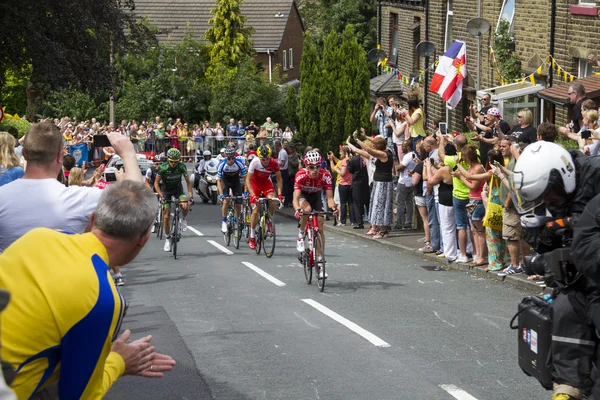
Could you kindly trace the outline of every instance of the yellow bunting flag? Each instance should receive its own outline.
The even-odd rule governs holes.
[[[568,75],[565,71],[563,77],[564,75],[564,81],[567,82],[567,75]]]
[[[574,78],[575,77],[571,75],[570,77],[570,81],[573,82]]]
[[[532,84],[533,85],[537,84],[535,82],[534,74],[531,74],[529,77]]]
[[[546,63],[550,62],[551,57],[549,56],[547,56],[546,61]]]
[[[559,65],[557,65],[557,74],[560,75],[562,71]]]
[[[543,66],[541,66],[537,69],[536,73],[537,71],[537,74],[541,75],[542,73]]]

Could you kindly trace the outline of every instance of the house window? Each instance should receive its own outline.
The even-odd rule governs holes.
[[[453,0],[449,0],[447,4],[446,26],[445,37],[445,49],[446,49],[450,46],[453,41],[452,29],[453,27]]]
[[[415,17],[414,22],[412,27],[413,31],[413,49],[416,49],[416,46],[419,44],[421,36],[420,21],[420,17]],[[420,56],[416,54],[416,51],[414,51],[413,56],[413,63],[412,70],[417,73],[420,69]]]
[[[285,50],[283,50],[283,63],[282,68],[283,66],[283,71],[286,71],[287,69],[287,51]]]
[[[592,75],[592,65],[586,60],[588,59],[577,59],[578,61],[578,78],[583,78]]]
[[[292,69],[293,69],[293,50],[291,47],[289,50],[289,68]]]
[[[596,0],[579,0],[579,4],[588,6],[592,6],[596,5]]]
[[[398,48],[398,38],[399,34],[398,27],[398,14],[394,13],[390,13],[391,31],[391,36],[390,41],[391,43],[388,60],[392,66],[397,66]]]
[[[505,20],[509,22],[509,27],[510,25],[509,31],[512,32],[513,30],[513,21],[515,10],[515,0],[503,0],[502,8],[496,29],[497,30],[499,26],[501,20]]]

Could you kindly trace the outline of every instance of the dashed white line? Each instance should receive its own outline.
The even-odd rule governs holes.
[[[188,229],[194,233],[199,236],[204,236],[203,233],[202,233],[194,228],[188,225]]]
[[[354,323],[343,317],[330,309],[311,299],[302,299],[302,301],[328,316],[364,338],[370,342],[374,345],[380,347],[391,347],[388,343]]]
[[[448,384],[441,384],[443,385],[439,385],[439,387],[451,395],[456,399],[461,400],[477,400],[477,399],[458,387],[454,385]]]
[[[279,280],[261,269],[252,264],[248,262],[242,262],[242,264],[246,266],[260,275],[274,284],[280,287],[286,286],[285,285],[285,283]]]
[[[456,326],[441,318],[437,312],[435,311],[434,310],[434,315],[441,321],[444,323],[445,323],[453,327],[454,328],[456,328]]]
[[[226,254],[229,255],[233,255],[234,253],[225,247],[216,242],[212,240],[208,240],[208,244],[209,243]]]

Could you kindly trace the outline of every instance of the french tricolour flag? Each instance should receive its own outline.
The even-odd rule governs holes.
[[[454,109],[462,97],[463,80],[467,77],[466,62],[466,46],[465,42],[459,41],[454,41],[440,59],[432,80],[429,92],[437,93]]]

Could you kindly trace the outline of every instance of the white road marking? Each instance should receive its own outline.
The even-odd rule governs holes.
[[[364,338],[376,346],[381,347],[390,347],[390,344],[389,344],[373,334],[367,331],[361,327],[338,314],[330,309],[311,299],[302,299],[302,301],[328,316]]]
[[[453,327],[454,328],[456,328],[456,326],[441,318],[437,312],[435,310],[434,312],[435,316],[441,321]]]
[[[285,283],[281,281],[252,264],[248,262],[243,262],[241,263],[257,273],[273,283],[278,286],[282,287],[286,285]]]
[[[448,384],[441,384],[443,385],[439,385],[439,387],[451,395],[456,399],[461,400],[478,400],[463,390],[454,385]]]
[[[199,236],[204,236],[201,232],[192,227],[188,225],[188,229],[194,233]]]
[[[229,255],[233,255],[234,253],[225,247],[212,240],[208,240],[208,244],[209,243],[226,254]]]

